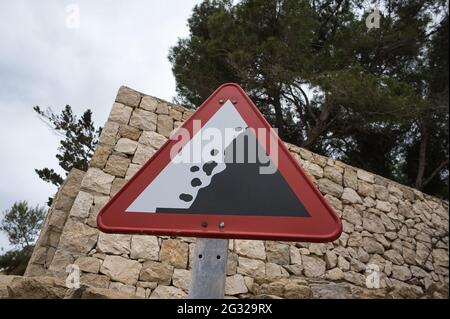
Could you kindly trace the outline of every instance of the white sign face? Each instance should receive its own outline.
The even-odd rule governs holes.
[[[224,138],[230,128],[245,128],[247,125],[233,104],[228,100],[192,138],[160,173],[145,189],[128,208],[126,212],[140,212],[155,213],[159,207],[168,207],[180,209],[188,209],[195,199],[199,190],[209,185],[213,176],[223,171],[226,167],[224,159],[224,150],[233,140]],[[216,131],[220,133],[205,143],[205,138],[201,132]],[[211,161],[218,164],[208,170],[208,166]],[[207,156],[197,156],[204,152]],[[245,131],[241,130],[235,137]],[[214,154],[210,154],[213,150],[217,150]]]

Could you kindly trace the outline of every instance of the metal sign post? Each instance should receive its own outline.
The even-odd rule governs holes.
[[[197,238],[195,252],[193,259],[193,266],[191,272],[190,283],[188,297],[190,299],[224,299],[227,260],[228,256],[228,239]]]

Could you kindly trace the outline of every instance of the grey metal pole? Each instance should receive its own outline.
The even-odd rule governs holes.
[[[190,283],[188,297],[190,299],[220,299],[224,298],[226,271],[228,252],[228,239],[222,239],[197,238],[195,252],[193,259],[193,266],[191,272]]]

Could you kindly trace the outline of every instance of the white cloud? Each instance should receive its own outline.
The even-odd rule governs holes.
[[[81,114],[88,107],[93,110],[96,126],[102,126],[106,119],[118,88],[124,84],[143,92],[169,100],[175,95],[175,83],[167,57],[169,48],[176,44],[177,39],[188,34],[186,23],[193,7],[199,0],[150,1],[146,0],[120,1],[48,1],[10,1],[3,3],[0,13],[0,110],[0,175],[0,211],[7,209],[16,200],[28,200],[33,204],[44,204],[47,198],[55,192],[56,188],[40,180],[34,172],[35,168],[50,167],[57,168],[56,151],[58,139],[34,114],[31,107],[38,105],[59,110],[67,104],[71,105],[77,114]],[[66,27],[66,6],[74,3],[80,8],[80,29],[70,29]],[[5,238],[0,236],[0,247],[8,247]]]

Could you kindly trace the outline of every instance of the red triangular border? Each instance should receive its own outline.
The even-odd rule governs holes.
[[[169,139],[143,166],[100,211],[97,220],[98,228],[104,232],[117,233],[167,235],[202,237],[280,240],[293,241],[306,241],[317,242],[332,241],[338,238],[342,231],[342,225],[335,212],[289,152],[281,140],[275,135],[278,145],[278,169],[310,215],[305,217],[253,216],[193,214],[169,214],[125,212],[130,205],[170,161],[170,148],[178,141]],[[195,133],[193,129],[193,120],[200,119],[203,126],[221,106],[219,101],[236,100],[235,107],[251,129],[265,128],[269,134],[275,134],[261,113],[239,85],[230,83],[220,86],[182,126],[190,132],[191,138]],[[267,137],[265,147],[269,150],[269,141]],[[218,227],[223,222],[225,227]]]

